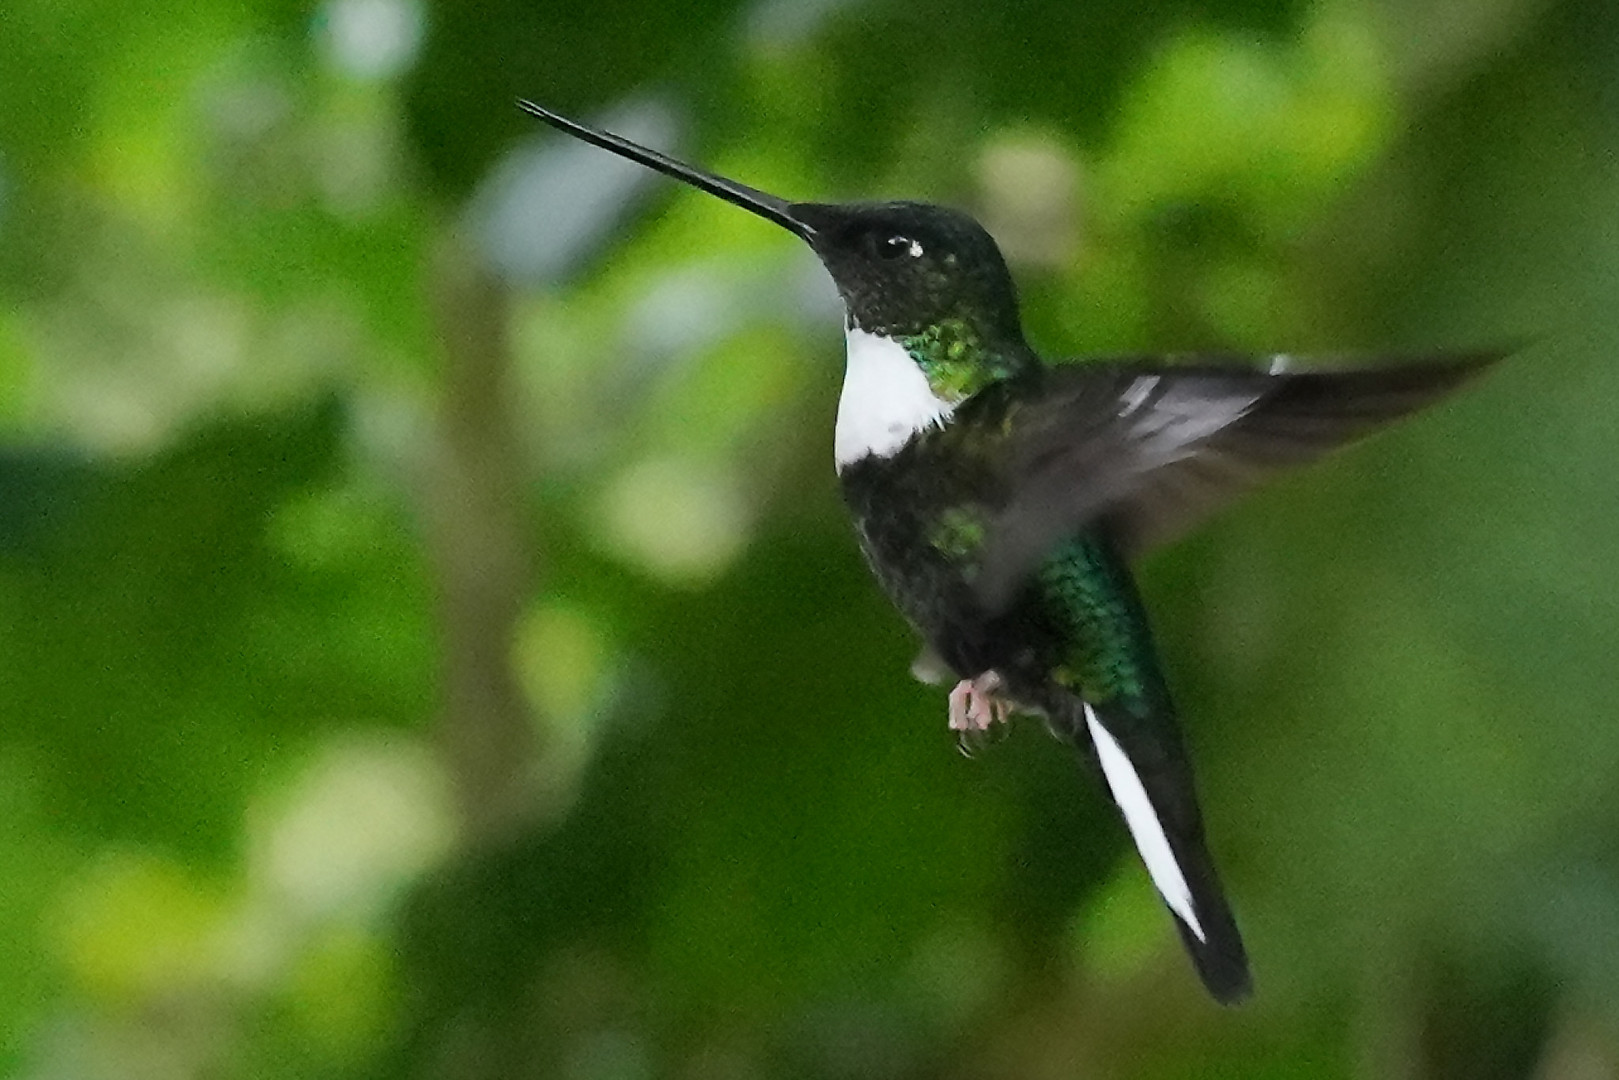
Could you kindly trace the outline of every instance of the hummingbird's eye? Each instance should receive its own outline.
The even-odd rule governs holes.
[[[909,237],[898,234],[892,234],[878,243],[878,255],[885,260],[891,260],[903,257],[919,258],[923,253],[923,247],[919,242]]]

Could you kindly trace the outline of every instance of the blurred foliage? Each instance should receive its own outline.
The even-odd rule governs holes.
[[[0,1073],[22,1077],[824,1078],[1293,1077],[1578,1079],[1619,1075],[1619,591],[1612,568],[1619,514],[1612,464],[1619,403],[1619,9],[1598,0],[921,4],[828,0],[585,5],[329,0],[326,4],[8,0],[0,32]],[[860,565],[827,466],[841,345],[836,299],[808,252],[752,217],[537,130],[510,103],[521,94],[613,125],[794,198],[919,196],[972,207],[1015,262],[1033,338],[1050,354],[1201,347],[1376,351],[1529,343],[1465,399],[1259,495],[1142,570],[1199,766],[1211,835],[1253,949],[1260,996],[1240,1013],[1206,1003],[1103,795],[1033,723],[969,763],[944,731],[942,698],[905,675],[914,646]]]

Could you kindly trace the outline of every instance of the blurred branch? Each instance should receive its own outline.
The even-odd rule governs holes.
[[[522,456],[507,408],[510,350],[506,336],[508,296],[504,288],[453,235],[440,245],[429,271],[433,314],[443,348],[443,379],[436,438],[419,493],[427,534],[428,556],[438,584],[443,656],[440,740],[470,842],[475,845],[510,835],[532,812],[538,763],[537,726],[511,667],[511,645],[517,620],[536,578],[535,562],[524,512]]]

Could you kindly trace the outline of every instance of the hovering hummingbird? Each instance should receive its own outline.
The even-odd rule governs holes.
[[[786,201],[521,100],[519,107],[553,127],[753,212],[804,239],[830,272],[845,306],[847,359],[834,436],[835,468],[865,556],[879,583],[925,642],[915,672],[952,678],[948,727],[968,739],[1015,713],[1037,714],[1098,768],[1204,984],[1216,1000],[1232,1005],[1251,994],[1246,950],[1208,850],[1190,764],[1129,562],[1173,538],[1276,469],[1309,461],[1451,392],[1497,358],[1492,354],[1356,370],[1293,371],[1289,357],[1130,357],[1048,366],[1024,339],[1014,283],[994,239],[971,216],[942,206],[909,201],[832,204]]]

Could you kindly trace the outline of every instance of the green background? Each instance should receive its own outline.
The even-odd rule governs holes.
[[[1609,0],[1220,0],[1216,3],[603,2],[6,0],[0,23],[0,1075],[34,1078],[916,1078],[1307,1077],[1585,1080],[1619,1074],[1619,8]],[[1369,353],[1521,345],[1490,379],[1397,431],[1272,486],[1140,570],[1199,771],[1211,838],[1252,950],[1258,996],[1238,1012],[1206,1001],[1104,795],[1033,722],[970,762],[955,752],[941,694],[908,678],[913,641],[868,580],[835,494],[830,445],[843,345],[835,296],[807,250],[771,225],[540,130],[512,106],[519,95],[612,125],[789,198],[920,197],[973,208],[1003,241],[1023,289],[1031,338],[1048,355],[1203,348]]]

